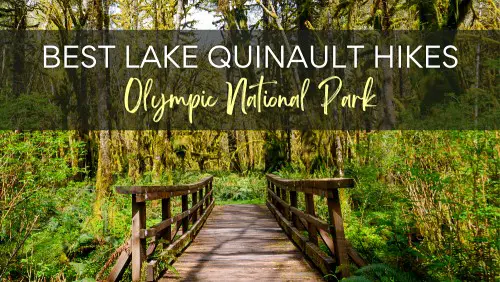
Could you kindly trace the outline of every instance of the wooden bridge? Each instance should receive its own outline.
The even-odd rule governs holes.
[[[349,275],[350,265],[363,266],[364,262],[345,239],[338,188],[354,188],[354,180],[346,178],[335,178],[308,180],[289,180],[267,173],[267,207],[258,205],[228,205],[215,207],[213,193],[213,176],[207,177],[196,183],[184,185],[166,186],[138,186],[116,187],[116,191],[121,194],[130,194],[132,199],[132,232],[131,239],[114,253],[106,265],[105,269],[114,262],[106,281],[120,281],[130,264],[132,281],[167,281],[171,280],[192,281],[218,281],[222,280],[239,281],[270,281],[335,280]],[[148,228],[146,224],[146,201],[161,200],[161,222]],[[315,204],[319,199],[327,202],[329,222],[325,221],[316,216]],[[172,216],[172,200],[176,197],[181,197],[181,212]],[[299,202],[305,204],[305,210],[299,209]]]

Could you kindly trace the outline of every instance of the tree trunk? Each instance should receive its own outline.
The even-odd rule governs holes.
[[[396,121],[395,114],[394,102],[393,104],[394,99],[393,78],[393,69],[389,67],[389,63],[386,59],[382,63],[383,81],[382,90],[385,107],[384,106],[384,111],[385,115],[383,124],[382,129],[390,129],[394,127]]]
[[[341,177],[344,176],[344,161],[342,151],[343,145],[342,147],[341,135],[341,131],[337,131],[333,134],[335,134],[334,145],[334,147],[332,151],[335,153],[334,158],[337,169],[337,173],[336,174]]]
[[[108,99],[110,90],[109,81],[109,71],[103,68],[99,71],[105,72],[105,75],[99,75],[97,79],[99,87],[97,88],[98,100],[98,114],[100,131],[99,134],[99,143],[98,164],[96,184],[96,201],[94,205],[94,215],[97,220],[104,220],[104,225],[103,235],[107,234],[107,209],[106,200],[111,194],[112,174],[110,144],[110,136],[108,120]],[[109,7],[107,0],[102,0],[104,2],[96,1],[97,19],[97,29],[101,31],[101,41],[103,45],[107,45],[107,31],[109,27],[109,19],[108,15]]]
[[[244,131],[244,135],[246,144],[247,170],[253,170],[254,168],[254,164],[253,147],[250,141],[249,135],[248,131]]]
[[[241,172],[242,172],[242,170],[240,162],[239,155],[237,151],[237,136],[236,131],[232,130],[228,130],[228,144],[230,159],[230,171]]]
[[[14,97],[18,97],[26,91],[25,80],[25,34],[27,26],[26,17],[27,19],[27,9],[26,0],[16,1],[17,2],[14,6],[14,14],[13,29],[16,30],[15,35],[15,46],[13,49],[13,70],[12,74],[13,90]]]

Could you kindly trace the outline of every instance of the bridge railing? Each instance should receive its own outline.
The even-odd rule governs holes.
[[[324,275],[334,274],[336,267],[340,266],[340,276],[344,277],[349,276],[349,260],[358,266],[366,265],[363,259],[359,256],[345,239],[344,229],[338,188],[354,188],[354,179],[346,178],[336,178],[297,180],[285,179],[272,174],[267,174],[267,205],[284,231],[297,245],[301,250],[315,265]],[[325,197],[328,210],[329,222],[321,219],[316,215],[316,209],[314,199],[314,195]],[[299,210],[298,203],[299,193],[304,193],[305,211]],[[319,239],[323,241],[330,253],[322,251],[319,244]],[[303,231],[308,231],[306,235]]]
[[[118,193],[131,195],[132,205],[132,217],[131,238],[120,252],[119,256],[106,281],[117,281],[121,279],[127,267],[131,263],[132,281],[139,281],[144,273],[147,281],[152,281],[156,279],[158,265],[158,261],[149,259],[161,241],[164,244],[166,251],[173,256],[179,255],[189,244],[200,230],[214,206],[213,189],[213,176],[209,176],[195,183],[182,185],[162,186],[119,186],[115,188]],[[162,221],[148,228],[146,226],[146,201],[161,200]],[[181,197],[182,212],[172,216],[172,201],[173,197]],[[176,235],[182,228],[182,236]],[[189,194],[191,199],[191,207],[189,207]]]

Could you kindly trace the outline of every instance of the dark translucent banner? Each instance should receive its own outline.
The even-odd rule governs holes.
[[[304,31],[300,32],[262,31],[108,31],[38,31],[18,32],[0,31],[0,129],[46,130],[97,129],[177,129],[181,130],[198,129],[224,130],[229,129],[414,129],[499,129],[499,31],[452,31],[434,32],[408,31],[379,32],[373,31]]]

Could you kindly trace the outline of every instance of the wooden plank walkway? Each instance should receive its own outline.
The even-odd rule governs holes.
[[[173,265],[180,274],[176,275],[170,271],[159,281],[179,280],[184,281],[322,281],[321,275],[309,265],[300,252],[282,231],[275,219],[265,205],[226,205],[215,207],[207,221],[194,241],[178,259]]]

